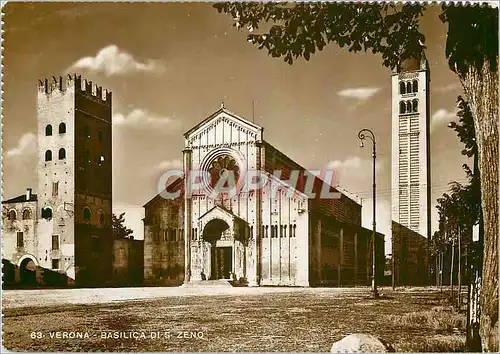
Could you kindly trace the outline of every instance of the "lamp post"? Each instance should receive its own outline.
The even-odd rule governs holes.
[[[373,204],[372,243],[372,289],[374,298],[378,297],[376,278],[376,246],[375,248],[376,240],[376,175],[375,171],[376,155],[376,141],[374,133],[369,129],[363,129],[357,133],[360,140],[360,147],[364,147],[363,143],[365,139],[369,138],[372,142],[373,151],[372,149],[373,167]]]

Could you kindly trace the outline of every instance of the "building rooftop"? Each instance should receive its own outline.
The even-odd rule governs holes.
[[[37,201],[37,195],[35,194],[30,194],[29,200],[28,201],[27,196],[28,195],[24,194],[7,200],[2,201],[2,204],[11,203],[18,203],[25,202],[30,201],[28,202]]]

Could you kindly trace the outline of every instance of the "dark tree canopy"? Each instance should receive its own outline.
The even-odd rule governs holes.
[[[302,57],[309,61],[310,56],[332,42],[353,52],[368,51],[381,54],[384,66],[391,68],[396,68],[400,60],[406,57],[418,57],[424,47],[425,36],[419,30],[419,19],[425,9],[425,4],[374,3],[370,4],[356,3],[240,3],[226,2],[213,5],[217,10],[231,15],[235,21],[234,26],[239,29],[245,27],[252,33],[264,25],[268,30],[258,34],[250,33],[246,39],[261,49],[266,49],[272,57],[283,57],[287,63],[292,64],[294,59]],[[470,64],[481,66],[485,58],[494,64],[498,53],[498,10],[488,5],[478,6],[461,6],[457,3],[442,6],[441,20],[449,25],[446,52],[450,67],[457,72],[464,72]],[[496,70],[496,66],[492,66],[492,71]]]
[[[450,122],[449,126],[457,132],[457,135],[462,143],[464,144],[464,149],[462,150],[462,154],[468,157],[471,157],[478,153],[478,149],[475,134],[474,124],[471,110],[469,105],[462,96],[458,96],[457,101],[457,106],[458,110],[457,115],[459,119],[458,123],[456,122]]]
[[[125,219],[124,218],[125,213],[121,213],[118,217],[114,214],[112,216],[112,226],[113,236],[116,238],[126,238],[133,233],[133,230],[125,226],[124,223]]]
[[[443,5],[443,11],[439,18],[445,23],[449,23],[446,47],[446,57],[448,58],[450,69],[462,76],[466,74],[469,67],[475,67],[479,72],[486,60],[489,64],[490,70],[494,72],[497,71],[498,45],[498,8],[493,8],[488,5],[461,6],[458,4],[452,4],[448,5]]]
[[[463,167],[469,182],[466,186],[454,181],[449,184],[449,194],[445,193],[438,201],[437,209],[439,211],[440,225],[445,219],[457,226],[469,227],[478,223],[481,208],[479,174],[479,170],[472,171],[468,165],[464,163]],[[462,154],[468,157],[475,157],[478,151],[472,114],[468,103],[462,96],[458,96],[457,101],[458,110],[457,115],[459,119],[458,122],[450,122],[449,127],[455,131],[460,141],[465,145]]]
[[[370,50],[374,53],[381,53],[385,66],[395,68],[401,57],[420,55],[423,47],[424,36],[418,30],[418,19],[425,8],[420,5],[407,5],[403,6],[392,3],[357,4],[345,3],[319,3],[218,3],[213,6],[219,11],[233,15],[236,28],[246,27],[252,32],[264,23],[273,23],[267,33],[248,35],[248,41],[269,52],[274,57],[283,57],[286,62],[291,64],[295,58],[304,57],[307,61],[317,50],[321,51],[328,43],[333,42],[353,52]]]
[[[451,235],[456,236],[459,228],[467,229],[478,223],[479,219],[480,205],[472,191],[472,186],[470,176],[468,185],[462,185],[461,183],[454,181],[449,184],[449,193],[444,193],[442,197],[438,198],[438,203],[436,207],[438,209],[440,229],[444,224],[448,227]]]
[[[467,200],[464,200],[470,207],[474,209],[474,214],[475,221],[478,221],[481,211],[481,200],[480,173],[477,164],[478,148],[472,113],[469,104],[462,96],[458,96],[457,101],[458,110],[457,115],[459,119],[458,122],[450,122],[450,127],[456,132],[459,139],[464,145],[462,152],[463,155],[474,158],[474,165],[472,170],[467,164],[462,165],[469,181]]]

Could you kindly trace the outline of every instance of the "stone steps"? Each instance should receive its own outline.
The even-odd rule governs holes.
[[[216,288],[225,287],[232,287],[232,284],[231,284],[229,279],[220,279],[218,280],[203,280],[191,281],[187,284],[183,284],[182,287],[218,287]]]

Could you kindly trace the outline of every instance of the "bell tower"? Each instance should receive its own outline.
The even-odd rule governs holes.
[[[391,212],[392,220],[426,237],[430,237],[430,149],[429,130],[430,126],[429,109],[429,67],[423,51],[419,57],[411,56],[403,57],[396,70],[392,75],[392,169],[391,174],[392,185]]]
[[[65,77],[53,77],[49,79],[39,80],[37,102],[38,203],[38,256],[41,266],[66,275],[69,282],[76,281],[76,285],[106,285],[111,276],[112,231],[111,226],[112,205],[111,122],[112,107],[111,94],[76,75]]]

